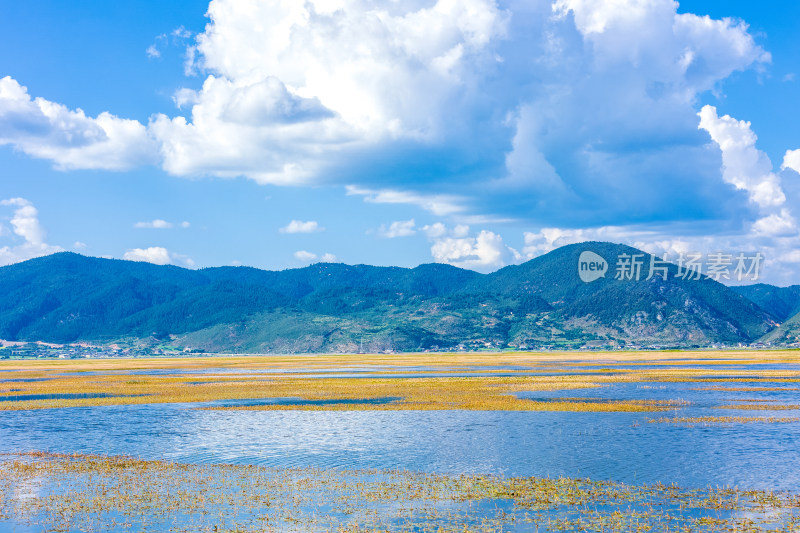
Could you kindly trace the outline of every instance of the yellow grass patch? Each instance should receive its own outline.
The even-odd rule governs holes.
[[[658,411],[682,403],[678,401],[628,400],[582,400],[565,393],[562,400],[539,401],[517,398],[514,393],[528,391],[565,391],[601,387],[617,383],[641,383],[645,389],[658,383],[709,382],[753,383],[754,387],[712,387],[698,390],[775,390],[757,385],[762,382],[800,383],[800,370],[762,368],[762,364],[800,364],[800,351],[720,351],[714,352],[614,352],[582,353],[568,352],[473,354],[326,355],[76,360],[0,361],[0,410],[11,410],[101,405],[198,402],[245,399],[298,398],[312,403],[240,407],[234,409],[367,409],[396,410],[425,409],[588,411]],[[27,395],[101,394],[108,397],[82,398],[23,399]],[[335,371],[346,373],[368,372],[370,377],[339,376]],[[398,398],[388,403],[358,403],[359,401]],[[336,399],[339,403],[320,405],[312,402]],[[509,376],[476,375],[495,372]],[[746,368],[728,368],[732,365],[750,365]],[[411,373],[413,378],[393,376]],[[134,372],[157,371],[155,375]],[[796,387],[776,390],[800,390]],[[464,377],[451,377],[454,372]]]

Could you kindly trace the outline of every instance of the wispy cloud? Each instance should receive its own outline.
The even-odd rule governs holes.
[[[412,236],[416,234],[415,220],[413,219],[403,221],[395,221],[389,224],[388,227],[385,225],[381,225],[376,232],[376,236],[383,238],[395,238]]]
[[[133,227],[139,229],[170,229],[176,226],[171,222],[166,221],[162,219],[155,219],[151,221],[144,221],[135,223]],[[178,226],[185,229],[191,227],[191,224],[187,221],[183,221]]]
[[[405,204],[418,206],[436,215],[441,216],[451,215],[464,211],[464,207],[459,204],[460,198],[452,195],[431,195],[393,189],[367,189],[353,185],[347,185],[346,189],[347,195],[362,196],[365,202],[381,204]]]
[[[148,222],[138,222],[134,224],[134,228],[143,229],[169,229],[173,227],[173,224],[164,220],[160,219],[156,219]]]

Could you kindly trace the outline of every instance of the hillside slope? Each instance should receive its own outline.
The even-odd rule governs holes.
[[[800,312],[800,285],[794,285],[787,287],[779,287],[760,283],[758,284],[730,287],[736,292],[747,298],[755,303],[760,307],[774,316],[780,321],[785,321]]]
[[[676,279],[677,267],[668,266],[668,277],[636,281],[615,279],[612,270],[620,254],[643,254],[636,249],[609,243],[586,243],[563,247],[521,265],[506,267],[488,276],[441,264],[422,265],[413,269],[359,265],[323,264],[277,272],[245,267],[227,267],[193,270],[61,253],[0,268],[0,339],[55,342],[96,341],[107,343],[127,337],[209,351],[274,352],[459,349],[606,346],[698,346],[752,342],[776,328],[777,305],[770,313],[736,291],[709,279],[694,281]],[[578,257],[589,249],[609,262],[608,275],[588,284],[578,276]]]
[[[777,328],[769,332],[757,341],[757,342],[775,346],[800,346],[800,313],[798,313],[788,319]]]
[[[644,253],[628,246],[598,242],[591,242],[563,247],[521,265],[507,267],[493,274],[486,284],[488,289],[507,294],[525,293],[543,298],[561,316],[569,322],[580,325],[583,331],[607,332],[616,337],[653,342],[664,341],[668,342],[679,341],[694,344],[747,341],[759,337],[776,325],[775,318],[754,303],[712,279],[690,280],[679,279],[677,265],[667,266],[667,280],[656,273],[649,281],[650,255],[644,255],[640,280],[615,280],[617,259],[625,254],[631,256]],[[583,283],[577,274],[578,258],[583,251],[592,251],[607,260],[610,273],[591,283]]]

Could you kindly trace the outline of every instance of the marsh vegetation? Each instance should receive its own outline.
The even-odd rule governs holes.
[[[797,431],[800,426],[800,371],[797,351],[733,352],[430,354],[391,356],[293,356],[127,360],[4,361],[0,368],[0,524],[39,531],[130,531],[171,529],[177,531],[536,531],[582,530],[593,531],[795,531],[798,527]]]
[[[800,524],[800,499],[793,493],[711,488],[691,491],[674,485],[632,485],[567,478],[507,478],[483,475],[442,475],[392,471],[364,471],[269,468],[226,464],[194,465],[119,457],[31,453],[0,456],[0,526],[4,518],[20,525],[32,524],[46,531],[143,531],[147,530],[252,532],[259,531],[552,531],[570,530],[613,531],[794,531]]]

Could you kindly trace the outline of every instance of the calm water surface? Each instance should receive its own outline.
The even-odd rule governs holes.
[[[61,452],[128,454],[147,459],[164,459],[194,463],[226,463],[354,469],[375,468],[450,473],[494,473],[512,476],[569,476],[634,483],[673,482],[685,487],[722,486],[800,490],[800,423],[698,425],[650,424],[646,420],[660,416],[734,415],[749,416],[798,416],[798,411],[723,411],[707,407],[733,399],[751,397],[755,394],[720,391],[693,391],[699,384],[646,385],[627,384],[589,390],[534,394],[538,397],[570,396],[663,399],[685,398],[692,405],[666,413],[602,413],[425,411],[199,411],[189,404],[86,407],[0,412],[0,452],[39,450]],[[782,401],[800,401],[797,391],[767,393]]]

